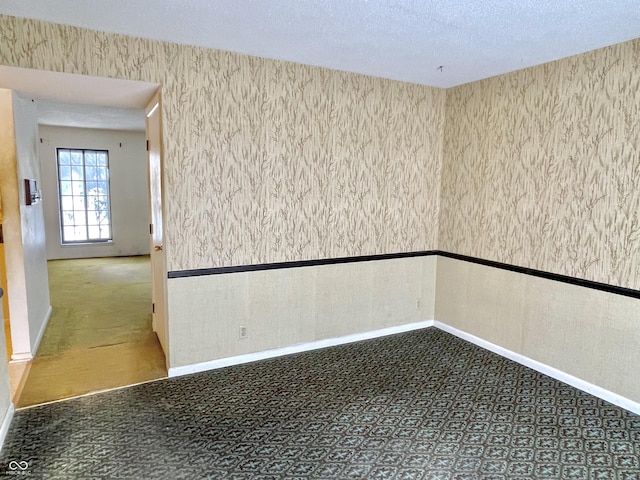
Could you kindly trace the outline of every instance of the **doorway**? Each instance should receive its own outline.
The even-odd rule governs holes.
[[[22,95],[28,95],[44,102],[61,103],[67,102],[72,94],[76,110],[73,116],[78,122],[88,117],[94,121],[97,115],[85,114],[89,105],[103,110],[118,109],[135,109],[140,111],[144,120],[145,109],[151,97],[157,94],[159,86],[155,84],[89,77],[8,67],[0,67],[1,86],[15,89]],[[123,261],[116,267],[101,266],[102,271],[126,271],[126,260],[132,260],[123,257]],[[151,279],[156,277],[150,273],[151,265],[148,253],[141,263],[147,265],[148,283],[149,291],[151,288]],[[149,227],[149,212],[148,210],[142,225],[147,234]],[[44,196],[43,203],[57,199],[57,194]],[[140,187],[148,194],[148,176]],[[164,354],[160,348],[160,353],[165,375],[166,370]],[[152,305],[150,300],[147,305],[150,319],[152,312]],[[69,377],[74,376],[73,369],[66,369]],[[104,389],[99,386],[91,386],[91,391]],[[34,370],[28,375],[35,380]],[[163,275],[156,275],[166,280],[166,271]],[[121,342],[116,341],[111,345],[105,345],[112,347]],[[38,354],[31,363],[35,366]],[[9,278],[7,287],[11,288],[11,279]],[[106,389],[117,385],[105,385]],[[158,127],[162,126],[158,118]],[[146,159],[143,159],[146,171]],[[147,248],[150,243],[147,237]],[[73,125],[78,128],[83,125]],[[52,304],[56,303],[52,297]],[[134,359],[131,364],[135,365]]]

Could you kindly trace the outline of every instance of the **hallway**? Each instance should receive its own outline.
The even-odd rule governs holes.
[[[99,258],[48,261],[51,300],[53,311],[23,390],[17,403],[19,408],[166,377],[165,359],[157,338],[151,327],[151,275],[148,255],[133,257]]]

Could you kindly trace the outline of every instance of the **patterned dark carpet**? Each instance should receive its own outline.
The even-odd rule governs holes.
[[[640,479],[640,417],[434,328],[190,376],[165,380],[17,412],[0,458],[0,474],[13,478],[26,473],[32,478],[63,479],[228,479],[240,480],[325,479],[626,479]]]

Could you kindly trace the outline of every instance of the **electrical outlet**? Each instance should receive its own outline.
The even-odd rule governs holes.
[[[240,339],[244,339],[248,338],[248,330],[247,326],[240,326],[239,329],[239,337]]]
[[[419,299],[417,299],[416,304],[416,309],[419,310],[420,310],[421,306],[421,300]]]

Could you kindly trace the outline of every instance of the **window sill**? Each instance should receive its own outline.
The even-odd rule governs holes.
[[[111,246],[115,245],[113,241],[107,241],[103,242],[86,242],[72,243],[68,243],[60,244],[60,246],[64,248],[71,247],[94,247]]]

